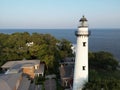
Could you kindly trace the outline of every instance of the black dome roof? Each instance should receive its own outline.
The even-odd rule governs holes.
[[[80,22],[84,21],[88,21],[87,20],[84,16],[83,14],[83,17],[79,20]]]

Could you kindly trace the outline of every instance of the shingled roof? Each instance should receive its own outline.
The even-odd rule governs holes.
[[[21,61],[9,61],[2,66],[0,67],[3,68],[10,68],[14,69],[12,68],[16,69],[21,67],[25,65],[26,64],[31,64],[35,65],[36,64],[40,64],[40,60],[23,60]]]
[[[8,75],[5,74],[1,75],[0,78],[0,90],[14,90],[15,87],[17,82],[21,76],[21,73],[16,73],[18,74],[6,74]]]

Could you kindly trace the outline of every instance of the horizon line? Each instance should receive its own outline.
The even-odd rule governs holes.
[[[78,29],[78,27],[74,28],[0,28],[1,29]],[[97,27],[99,28],[88,28],[91,29],[120,29],[120,28],[101,28]]]

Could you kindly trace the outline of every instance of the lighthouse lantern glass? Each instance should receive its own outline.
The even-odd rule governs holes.
[[[80,24],[80,26],[84,27],[88,26],[87,21],[81,21]]]

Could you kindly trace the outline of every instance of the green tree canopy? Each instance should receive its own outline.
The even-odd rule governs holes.
[[[118,62],[111,53],[106,52],[102,51],[98,52],[91,53],[90,51],[89,56],[89,62],[90,68],[100,70],[98,69],[107,70],[116,70],[117,66],[118,66]]]
[[[10,60],[21,60],[25,58],[26,59],[39,59],[44,62],[45,62],[48,69],[51,69],[48,71],[56,71],[56,68],[54,67],[58,67],[58,64],[59,60],[65,57],[72,55],[70,42],[65,39],[59,40],[54,37],[53,36],[49,34],[45,34],[35,33],[30,34],[27,32],[22,33],[16,32],[17,33],[9,34],[0,34],[0,65],[1,65],[7,61]],[[59,45],[56,44],[60,43],[59,44]]]
[[[86,83],[83,89],[84,90],[119,90],[120,88],[120,71],[118,70],[117,69],[118,65],[118,61],[114,58],[112,54],[107,52],[101,51],[99,52],[93,52],[95,53],[90,52],[89,55],[89,64],[90,68],[89,73],[89,82]]]

